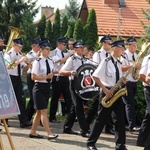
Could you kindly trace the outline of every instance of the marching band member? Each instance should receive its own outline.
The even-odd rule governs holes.
[[[114,116],[115,134],[115,142],[116,144],[115,149],[118,150],[126,150],[125,143],[126,142],[125,131],[124,111],[124,104],[121,98],[119,98],[111,107],[107,108],[103,107],[100,102],[100,105],[97,118],[96,119],[94,122],[89,139],[87,141],[87,146],[88,150],[97,150],[95,144],[97,141],[99,137],[102,132],[103,128],[112,112],[113,111],[114,112]],[[110,98],[112,97],[114,93],[113,94],[111,90],[110,92],[111,87],[114,87],[117,82],[120,78],[122,76],[121,63],[118,59],[124,52],[125,47],[124,45],[124,41],[122,40],[118,40],[120,41],[116,41],[111,44],[112,50],[111,56],[103,60],[93,74],[93,77],[98,86],[102,89],[102,92],[101,97],[103,97],[105,95]]]
[[[125,107],[126,115],[128,123],[128,129],[130,132],[139,131],[139,129],[140,128],[136,127],[135,106],[135,100],[134,98],[137,91],[137,83],[138,79],[134,79],[131,72],[127,77],[127,84],[126,82],[127,92],[128,94],[124,96],[123,95],[124,104],[125,102]],[[135,38],[133,37],[131,37],[127,39],[128,47],[129,48],[125,51],[124,56],[125,58],[122,57],[122,68],[123,72],[125,72],[131,67],[137,56],[136,52],[137,46],[137,42]],[[138,64],[137,63],[135,67],[138,69],[141,66]]]
[[[149,150],[150,148],[150,54],[146,56],[143,60],[140,72],[139,71],[140,76],[140,80],[142,80],[143,81],[144,91],[145,98],[147,106],[146,105],[145,115],[142,122],[139,133],[137,140],[137,146],[141,146],[146,148],[143,150]]]
[[[110,35],[106,35],[104,36],[103,36],[101,40],[100,41],[100,42],[102,45],[101,49],[94,53],[93,57],[93,61],[95,66],[98,67],[98,66],[101,62],[104,59],[109,56],[110,56],[110,51],[111,47],[110,45],[112,42],[111,36]],[[97,97],[92,104],[90,108],[89,112],[87,116],[87,121],[90,125],[91,124],[98,110],[99,96],[97,96]],[[106,123],[105,129],[105,133],[110,134],[114,134],[113,123],[112,117],[110,115],[110,117]]]
[[[69,90],[69,81],[68,77],[59,74],[55,74],[52,80],[52,96],[50,104],[50,108],[49,121],[53,123],[60,123],[60,122],[56,117],[56,113],[58,105],[58,100],[61,93],[63,94],[64,99],[67,106],[68,111],[70,110],[71,104],[72,103],[71,96]],[[54,62],[54,68],[59,71],[63,66],[68,58],[73,54],[73,52],[67,53],[63,52],[66,50],[67,43],[67,39],[64,37],[57,39],[57,46],[55,50],[51,51],[53,54],[51,56]]]
[[[20,123],[20,127],[22,128],[33,125],[28,121],[25,110],[25,103],[22,97],[23,90],[21,77],[23,69],[23,68],[27,66],[24,62],[19,62],[22,56],[21,54],[21,50],[23,46],[23,39],[21,38],[16,38],[11,41],[13,41],[13,45],[11,50],[7,52],[4,56],[8,71],[8,73],[10,76],[11,81],[13,86],[17,101],[19,106],[20,112],[19,119]]]
[[[53,74],[54,66],[53,61],[49,58],[50,50],[50,42],[47,40],[40,43],[39,44],[41,55],[38,59],[33,62],[33,65],[31,75],[32,78],[35,82],[33,89],[33,93],[34,107],[36,109],[36,113],[33,120],[33,123],[31,131],[29,135],[30,138],[42,138],[44,137],[36,133],[36,130],[38,125],[41,119],[42,124],[48,135],[48,140],[57,138],[59,136],[57,135],[53,135],[52,132],[49,127],[49,123],[47,113],[47,108],[49,99],[50,91],[50,84],[52,77],[53,79]]]
[[[83,104],[83,100],[76,94],[74,89],[73,86],[73,76],[77,75],[76,74],[76,71],[82,64],[87,63],[87,59],[85,59],[83,54],[84,44],[82,40],[78,40],[80,41],[76,41],[73,46],[74,46],[75,54],[69,58],[67,60],[63,67],[61,69],[59,73],[62,75],[67,76],[71,76],[70,88],[70,92],[72,97],[72,101],[73,101],[70,111],[64,125],[64,129],[63,131],[64,133],[73,134],[78,134],[72,130],[73,125],[75,120],[76,115],[78,120],[81,130],[82,128],[81,135],[84,137],[88,137],[89,135],[89,126],[86,120],[84,113]]]
[[[28,121],[31,121],[32,119],[32,117],[35,111],[34,107],[33,98],[32,91],[34,84],[34,82],[31,78],[31,69],[32,65],[31,67],[33,61],[37,58],[38,58],[39,46],[40,41],[41,43],[41,38],[36,38],[32,40],[31,44],[32,50],[26,54],[27,61],[29,64],[30,65],[28,70],[27,73],[27,81],[30,97],[30,99],[27,105],[26,110],[27,115],[28,119]]]

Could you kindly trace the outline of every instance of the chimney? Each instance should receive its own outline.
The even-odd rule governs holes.
[[[54,8],[53,8],[49,6],[50,7],[46,6],[47,7],[41,7],[41,18],[44,14],[46,17],[47,18],[53,14],[54,14]]]
[[[118,5],[118,0],[104,0],[104,4],[109,5],[115,5],[113,4]]]

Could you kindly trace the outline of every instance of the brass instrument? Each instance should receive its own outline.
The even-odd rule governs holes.
[[[150,42],[144,42],[142,45],[141,50],[138,54],[136,59],[134,63],[135,63],[135,65],[138,63],[142,62],[143,59],[145,55],[146,52],[147,54],[147,51],[150,45]],[[132,73],[132,75],[133,79],[137,80],[139,78],[139,74],[140,68],[139,69],[133,68]]]
[[[106,96],[103,97],[101,101],[101,103],[103,106],[103,107],[107,108],[111,107],[114,102],[121,96],[127,94],[127,92],[126,87],[125,87],[121,89],[120,90],[122,83],[123,85],[123,82],[132,70],[134,68],[132,67],[130,68],[129,68],[123,76],[123,77],[120,78],[114,87],[113,87],[109,90],[112,91],[113,95],[114,93],[113,97],[109,98]]]
[[[9,27],[11,31],[8,42],[6,46],[6,48],[5,53],[6,53],[11,49],[12,45],[12,39],[19,37],[20,34],[24,32],[23,31],[15,27],[11,26]]]

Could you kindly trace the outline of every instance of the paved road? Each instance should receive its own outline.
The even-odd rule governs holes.
[[[32,139],[28,137],[28,135],[30,132],[30,128],[22,129],[19,127],[19,123],[17,117],[14,117],[9,121],[11,126],[9,129],[15,148],[15,150],[86,150],[86,141],[87,139],[82,137],[78,135],[72,135],[64,134],[62,133],[62,129],[64,121],[63,121],[60,123],[59,124],[53,123],[50,124],[50,128],[52,129],[53,133],[55,133],[59,134],[59,135],[58,139],[49,141],[46,138],[46,132],[45,132],[43,127],[39,126],[38,129],[38,133],[42,135],[44,135],[44,139]],[[102,134],[98,141],[96,145],[99,150],[114,150],[115,145],[114,142],[114,136],[103,133]],[[128,132],[126,132],[127,137],[127,141],[126,145],[128,149],[129,150],[143,150],[143,148],[135,146],[136,144],[137,134],[131,134]],[[9,150],[11,149],[4,129],[3,130],[1,133],[1,135],[4,147],[4,150]],[[74,125],[73,129],[76,131],[80,131],[77,121]]]

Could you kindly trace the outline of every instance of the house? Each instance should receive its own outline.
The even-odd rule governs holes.
[[[49,19],[52,23],[54,21],[55,17],[55,15],[54,8],[50,6],[44,6],[46,7],[41,7],[41,18],[38,20],[34,22],[34,24],[38,24],[43,15],[47,16],[46,17],[46,23]],[[60,9],[59,12],[60,10],[60,14],[64,11]]]
[[[150,26],[150,20],[145,19],[143,14],[142,9],[150,9],[150,5],[147,0],[139,0],[141,1],[135,0],[124,0],[126,7],[121,8],[120,6],[119,8],[119,0],[84,0],[83,2],[79,16],[79,18],[81,18],[83,25],[85,24],[88,16],[88,12],[92,9],[94,9],[96,13],[98,30],[98,35],[101,36],[109,34],[116,37],[117,36],[126,37],[133,36],[138,38],[145,34],[141,21],[145,24]]]

